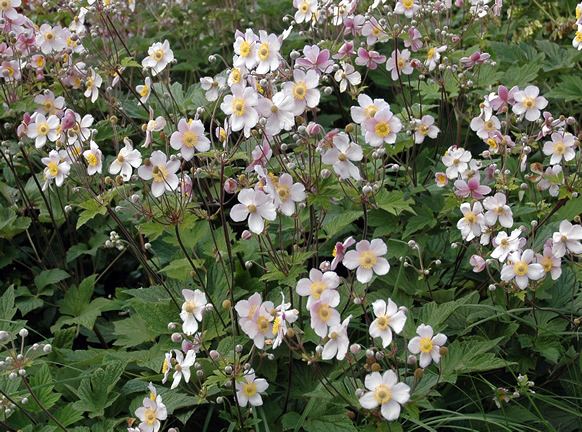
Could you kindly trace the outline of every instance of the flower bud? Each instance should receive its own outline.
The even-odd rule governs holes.
[[[241,239],[244,240],[248,240],[252,238],[252,233],[248,230],[244,230],[241,235]]]
[[[418,381],[423,377],[424,373],[424,369],[420,368],[416,368],[414,372],[414,377],[416,381]]]
[[[181,333],[178,333],[176,332],[172,334],[171,337],[172,342],[176,343],[180,343],[181,342],[183,337]]]
[[[225,299],[222,303],[222,308],[226,310],[230,310],[232,306],[232,304],[230,300],[229,299]]]
[[[352,354],[356,354],[360,352],[361,348],[361,346],[359,344],[355,343],[351,345],[349,349]]]
[[[23,338],[27,337],[28,335],[29,334],[27,329],[24,328],[19,331],[19,335]]]

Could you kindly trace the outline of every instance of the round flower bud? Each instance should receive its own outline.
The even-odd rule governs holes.
[[[491,291],[491,292],[496,290],[496,286],[495,284],[491,284],[488,286],[488,290]]]
[[[358,398],[362,397],[365,393],[366,392],[362,389],[357,389],[355,393],[356,397]]]
[[[319,345],[317,345],[315,350],[317,354],[321,354],[323,350],[323,346]]]
[[[19,335],[23,338],[27,337],[28,335],[29,334],[27,329],[23,328],[19,331]]]
[[[219,352],[215,350],[211,350],[209,353],[210,358],[215,361],[219,359],[220,358],[220,354]]]
[[[172,342],[176,343],[180,343],[181,342],[183,337],[181,333],[178,333],[176,332],[172,334],[171,337]]]
[[[21,399],[21,404],[22,404],[26,405],[28,402],[28,398],[25,397]]]
[[[229,375],[232,374],[233,370],[232,366],[228,365],[224,368],[224,370],[225,374]]]
[[[414,374],[415,380],[418,381],[423,377],[424,373],[424,369],[420,368],[416,368],[418,369],[415,369]]]
[[[370,349],[366,350],[366,357],[369,358],[373,358],[374,356],[374,351]]]
[[[233,194],[235,193],[238,186],[238,184],[236,180],[232,178],[227,178],[224,184],[224,191],[229,194]]]
[[[248,230],[244,230],[241,235],[241,239],[244,240],[248,240],[252,238],[252,233]]]
[[[144,248],[147,250],[151,250],[152,246],[151,243],[148,242],[144,244]]]
[[[4,330],[0,331],[0,342],[2,342],[8,339],[10,335],[9,334],[7,331],[2,331]]]
[[[18,375],[14,372],[11,372],[8,376],[9,380],[13,380],[17,379]]]
[[[328,96],[332,94],[333,90],[332,87],[328,87],[330,86],[323,88],[323,93]]]
[[[385,356],[385,355],[383,351],[378,351],[377,353],[376,351],[375,357],[378,361],[382,360]]]
[[[253,264],[253,262],[251,261],[246,261],[245,264],[245,268],[248,270],[252,268]]]
[[[273,361],[275,358],[274,354],[270,353],[267,356],[268,360]]]
[[[167,324],[167,329],[171,331],[176,329],[176,324],[177,323],[171,322]]]
[[[218,396],[216,399],[216,403],[218,404],[222,404],[224,402],[224,398],[222,396]]]
[[[355,343],[351,345],[349,349],[352,354],[356,354],[360,352],[361,348],[361,346],[359,344]]]
[[[226,310],[230,310],[232,306],[232,304],[230,300],[229,299],[225,299],[222,303],[222,308]]]
[[[243,348],[244,347],[240,344],[237,344],[235,347],[235,352],[240,353],[242,352]]]
[[[196,373],[197,377],[202,378],[204,375],[204,371],[202,370],[197,370]]]
[[[407,359],[407,364],[413,366],[417,364],[417,359],[415,355],[409,355]]]

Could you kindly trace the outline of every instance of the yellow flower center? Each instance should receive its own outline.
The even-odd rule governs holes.
[[[50,162],[49,162],[47,166],[49,174],[53,177],[56,177],[58,174],[58,165],[56,162],[52,161]]]
[[[369,251],[364,251],[360,253],[359,260],[360,266],[364,268],[365,269],[369,269],[373,268],[376,264],[378,260],[376,256],[373,252]]]
[[[446,178],[447,178],[445,174],[438,174],[437,173],[436,178],[437,183],[442,184],[444,184],[446,182]]]
[[[500,241],[500,246],[502,246],[502,248],[506,248],[509,247],[509,240],[506,238],[505,238]]]
[[[523,103],[523,104],[527,109],[531,109],[534,108],[535,104],[535,99],[530,97],[526,97]]]
[[[388,123],[384,121],[382,122],[378,122],[375,126],[374,131],[375,129],[375,134],[380,137],[383,138],[387,136],[391,133],[391,129]]]
[[[547,273],[551,271],[553,266],[553,261],[551,257],[550,256],[546,256],[542,258],[541,263],[545,272]]]
[[[390,402],[392,399],[392,394],[391,389],[387,386],[383,384],[379,384],[374,391],[374,397],[377,402],[381,405]]]
[[[464,218],[467,222],[471,224],[475,224],[477,220],[477,216],[472,212],[467,212],[464,217]]]
[[[324,322],[328,321],[331,315],[331,309],[329,305],[324,304],[319,308],[318,313],[319,318]]]
[[[189,300],[187,301],[186,301],[183,307],[184,311],[191,314],[195,311],[197,306],[195,302],[193,300]]]
[[[263,61],[267,60],[269,57],[270,52],[270,48],[268,43],[265,42],[260,45],[258,52],[259,60]]]
[[[251,44],[248,41],[244,40],[241,44],[239,50],[241,56],[243,57],[247,57],[250,53],[251,48]]]
[[[491,149],[496,149],[498,147],[496,139],[490,138],[486,141],[490,148]]]
[[[404,59],[400,57],[399,57],[397,62],[398,68],[399,70],[403,69],[406,63]]]
[[[244,115],[245,113],[245,103],[244,99],[240,98],[234,98],[232,104],[233,111],[234,115],[235,115],[239,117]]]
[[[306,85],[304,81],[296,82],[293,88],[293,97],[298,100],[304,100],[306,96],[307,90],[307,89]]]
[[[576,42],[582,43],[582,31],[577,31],[575,37]]]
[[[378,109],[375,105],[371,104],[364,109],[367,118],[372,118],[377,113]]]
[[[273,327],[272,332],[273,335],[277,335],[278,334],[281,323],[281,319],[280,317],[276,317],[273,323]]]
[[[258,328],[261,333],[265,333],[268,330],[269,326],[269,322],[267,318],[263,316],[259,316],[257,323]]]
[[[43,57],[41,56],[39,56],[36,61],[37,67],[40,68],[44,67],[45,62]]]
[[[565,151],[566,148],[563,142],[561,141],[554,144],[554,152],[559,155],[563,155]]]
[[[235,84],[240,82],[241,78],[241,74],[239,69],[237,68],[233,68],[230,74],[230,80]]]
[[[305,14],[309,9],[309,4],[305,1],[303,1],[300,6],[299,9],[301,12]]]
[[[427,337],[422,337],[419,343],[420,347],[420,351],[423,353],[429,353],[432,351],[433,347],[433,343],[431,338]]]
[[[378,37],[381,33],[381,29],[379,27],[375,26],[373,26],[372,30],[372,34],[376,37]]]
[[[45,39],[48,41],[52,41],[54,39],[54,35],[53,33],[49,31],[50,32],[45,33]]]
[[[524,276],[527,274],[528,270],[528,264],[524,261],[519,261],[515,263],[514,263],[513,267],[514,273],[518,276]]]
[[[382,330],[386,330],[388,327],[390,320],[390,319],[387,315],[383,315],[377,318],[377,323],[378,327]]]
[[[339,153],[338,157],[339,161],[343,162],[349,159],[347,157],[344,153]]]
[[[47,123],[45,122],[46,123],[42,123],[37,126],[37,131],[39,135],[47,135],[50,129]]]
[[[427,53],[427,59],[430,60],[434,58],[436,54],[436,49],[434,48],[430,48]]]
[[[326,285],[323,281],[319,280],[318,281],[312,282],[310,286],[310,288],[311,296],[316,299],[319,299],[321,295],[325,290],[326,289]]]
[[[119,154],[116,159],[117,159],[118,162],[122,164],[123,162],[124,164],[125,159],[123,155]]]
[[[191,148],[195,146],[198,140],[197,134],[191,131],[185,131],[183,135],[183,143],[186,147]]]
[[[143,85],[139,93],[140,95],[140,96],[144,97],[148,95],[150,91],[149,86],[145,85]]]
[[[160,371],[164,374],[168,371],[169,367],[168,361],[165,358],[162,365],[162,370]],[[155,400],[155,397],[154,398]]]
[[[289,188],[287,185],[278,185],[278,187],[276,188],[279,198],[284,202],[288,200],[290,195]]]
[[[54,107],[54,105],[52,101],[48,100],[44,103],[44,107],[47,112],[52,112]]]
[[[248,212],[250,213],[254,213],[258,210],[257,209],[256,205],[252,204],[249,204],[247,207]]]
[[[154,182],[164,182],[168,174],[166,167],[162,166],[155,166],[153,169],[153,178]]]
[[[427,135],[429,130],[429,126],[425,125],[426,124],[421,124],[418,129],[419,132],[424,136],[426,136]]]
[[[156,420],[156,412],[154,409],[150,408],[147,408],[144,415],[145,419],[145,422],[149,425],[153,425]]]
[[[98,157],[93,153],[89,153],[86,157],[87,162],[90,166],[94,167],[98,165],[99,161]]]
[[[1,1],[0,2],[0,9],[5,10],[9,9],[10,3],[8,0],[3,0]]]
[[[153,59],[158,62],[162,60],[164,56],[164,52],[163,49],[159,48],[155,50],[153,54]]]
[[[91,89],[94,85],[94,81],[92,77],[88,77],[86,81],[86,85],[87,89]]]
[[[412,8],[412,7],[414,4],[414,0],[402,0],[402,3],[405,8],[408,9]]]
[[[253,396],[257,393],[256,384],[253,382],[249,383],[244,383],[242,389],[244,394],[249,398]]]

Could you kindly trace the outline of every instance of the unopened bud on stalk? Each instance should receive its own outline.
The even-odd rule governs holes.
[[[225,299],[222,303],[222,308],[226,310],[230,310],[232,308],[232,304],[230,300],[229,299]]]
[[[182,341],[183,337],[181,333],[173,333],[171,336],[171,338],[172,342],[176,343],[180,343]]]

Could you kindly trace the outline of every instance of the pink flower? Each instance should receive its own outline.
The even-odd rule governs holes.
[[[540,118],[541,112],[540,110],[545,108],[548,104],[548,101],[543,96],[539,96],[539,87],[529,85],[522,91],[516,92],[514,96],[516,103],[512,108],[514,113],[518,115],[524,115],[528,121],[534,121]]]
[[[363,26],[365,22],[365,17],[362,15],[358,15],[351,17],[347,17],[344,21],[344,35],[352,34],[352,36],[356,36],[360,34]]]
[[[406,48],[410,48],[414,53],[421,49],[423,45],[421,33],[414,27],[410,27],[408,31],[408,39],[404,39],[404,45]]]
[[[498,89],[497,95],[493,98],[490,101],[491,108],[498,112],[507,110],[508,106],[515,104],[514,94],[519,90],[517,86],[512,87],[509,91],[505,86],[501,85]]]
[[[491,188],[487,186],[480,184],[480,180],[479,175],[475,175],[466,181],[460,179],[455,181],[454,185],[456,189],[455,194],[460,197],[465,198],[470,196],[475,199],[479,200],[491,192]]]
[[[393,51],[391,55],[386,64],[386,68],[391,74],[391,78],[396,82],[402,74],[407,75],[412,74],[414,69],[411,63],[410,58],[411,54],[409,50],[405,48],[402,52],[398,49]]]
[[[350,57],[355,54],[354,47],[354,45],[352,41],[346,41],[339,49],[337,53],[332,57],[335,59],[342,59],[346,57]]]
[[[378,64],[382,63],[386,61],[386,57],[380,54],[376,51],[371,50],[369,51],[362,47],[358,48],[358,56],[355,61],[356,65],[365,66],[372,70],[377,68]]]
[[[262,146],[257,145],[252,152],[252,157],[253,159],[251,163],[247,166],[246,171],[249,172],[254,171],[256,166],[263,166],[263,168],[272,156],[272,151],[269,144],[267,140],[264,140]]]
[[[321,295],[319,299],[312,303],[310,307],[311,325],[316,334],[322,338],[328,335],[328,327],[334,326],[340,324],[340,313],[334,308],[339,305],[340,297],[335,291],[329,290],[325,290]]]
[[[364,283],[369,283],[374,274],[381,275],[387,274],[390,269],[390,265],[384,256],[387,252],[387,245],[380,239],[375,239],[370,242],[366,240],[362,240],[356,244],[356,249],[347,252],[343,260],[344,266],[351,270],[356,269],[356,275],[359,282]]]
[[[375,44],[379,39],[383,39],[386,35],[386,34],[383,28],[375,18],[371,17],[362,27],[362,36],[367,37],[366,41],[369,46]]]
[[[471,68],[475,65],[483,64],[485,62],[490,59],[490,55],[487,53],[481,53],[480,51],[476,51],[468,57],[462,57],[460,60],[461,65],[467,69]]]
[[[484,258],[479,255],[472,255],[470,258],[469,262],[470,264],[473,268],[473,272],[477,273],[481,272],[485,269],[486,265],[486,262]]]
[[[536,263],[532,263],[534,256],[534,252],[530,249],[523,251],[516,251],[511,254],[501,271],[501,280],[508,282],[513,280],[519,288],[523,290],[528,286],[529,280],[538,280],[543,278],[545,274],[544,270],[541,264]]]
[[[238,222],[248,219],[249,228],[253,233],[260,234],[264,231],[264,220],[273,221],[276,217],[276,208],[272,200],[268,195],[261,191],[250,189],[243,189],[238,196],[239,204],[234,205],[230,212],[230,216],[233,221]]]
[[[333,253],[333,259],[331,263],[331,270],[335,270],[337,266],[343,259],[348,248],[356,243],[355,239],[351,236],[342,242],[337,242],[334,248]]]
[[[314,70],[321,73],[325,73],[330,72],[334,62],[330,58],[330,51],[327,49],[322,50],[316,45],[306,45],[303,50],[304,57],[301,57],[296,60],[296,66],[302,67],[308,70]]]
[[[561,259],[555,256],[553,252],[552,243],[551,239],[546,242],[543,250],[543,254],[536,254],[536,262],[542,266],[546,274],[550,273],[552,280],[556,280],[560,277],[562,273],[561,264]]]

